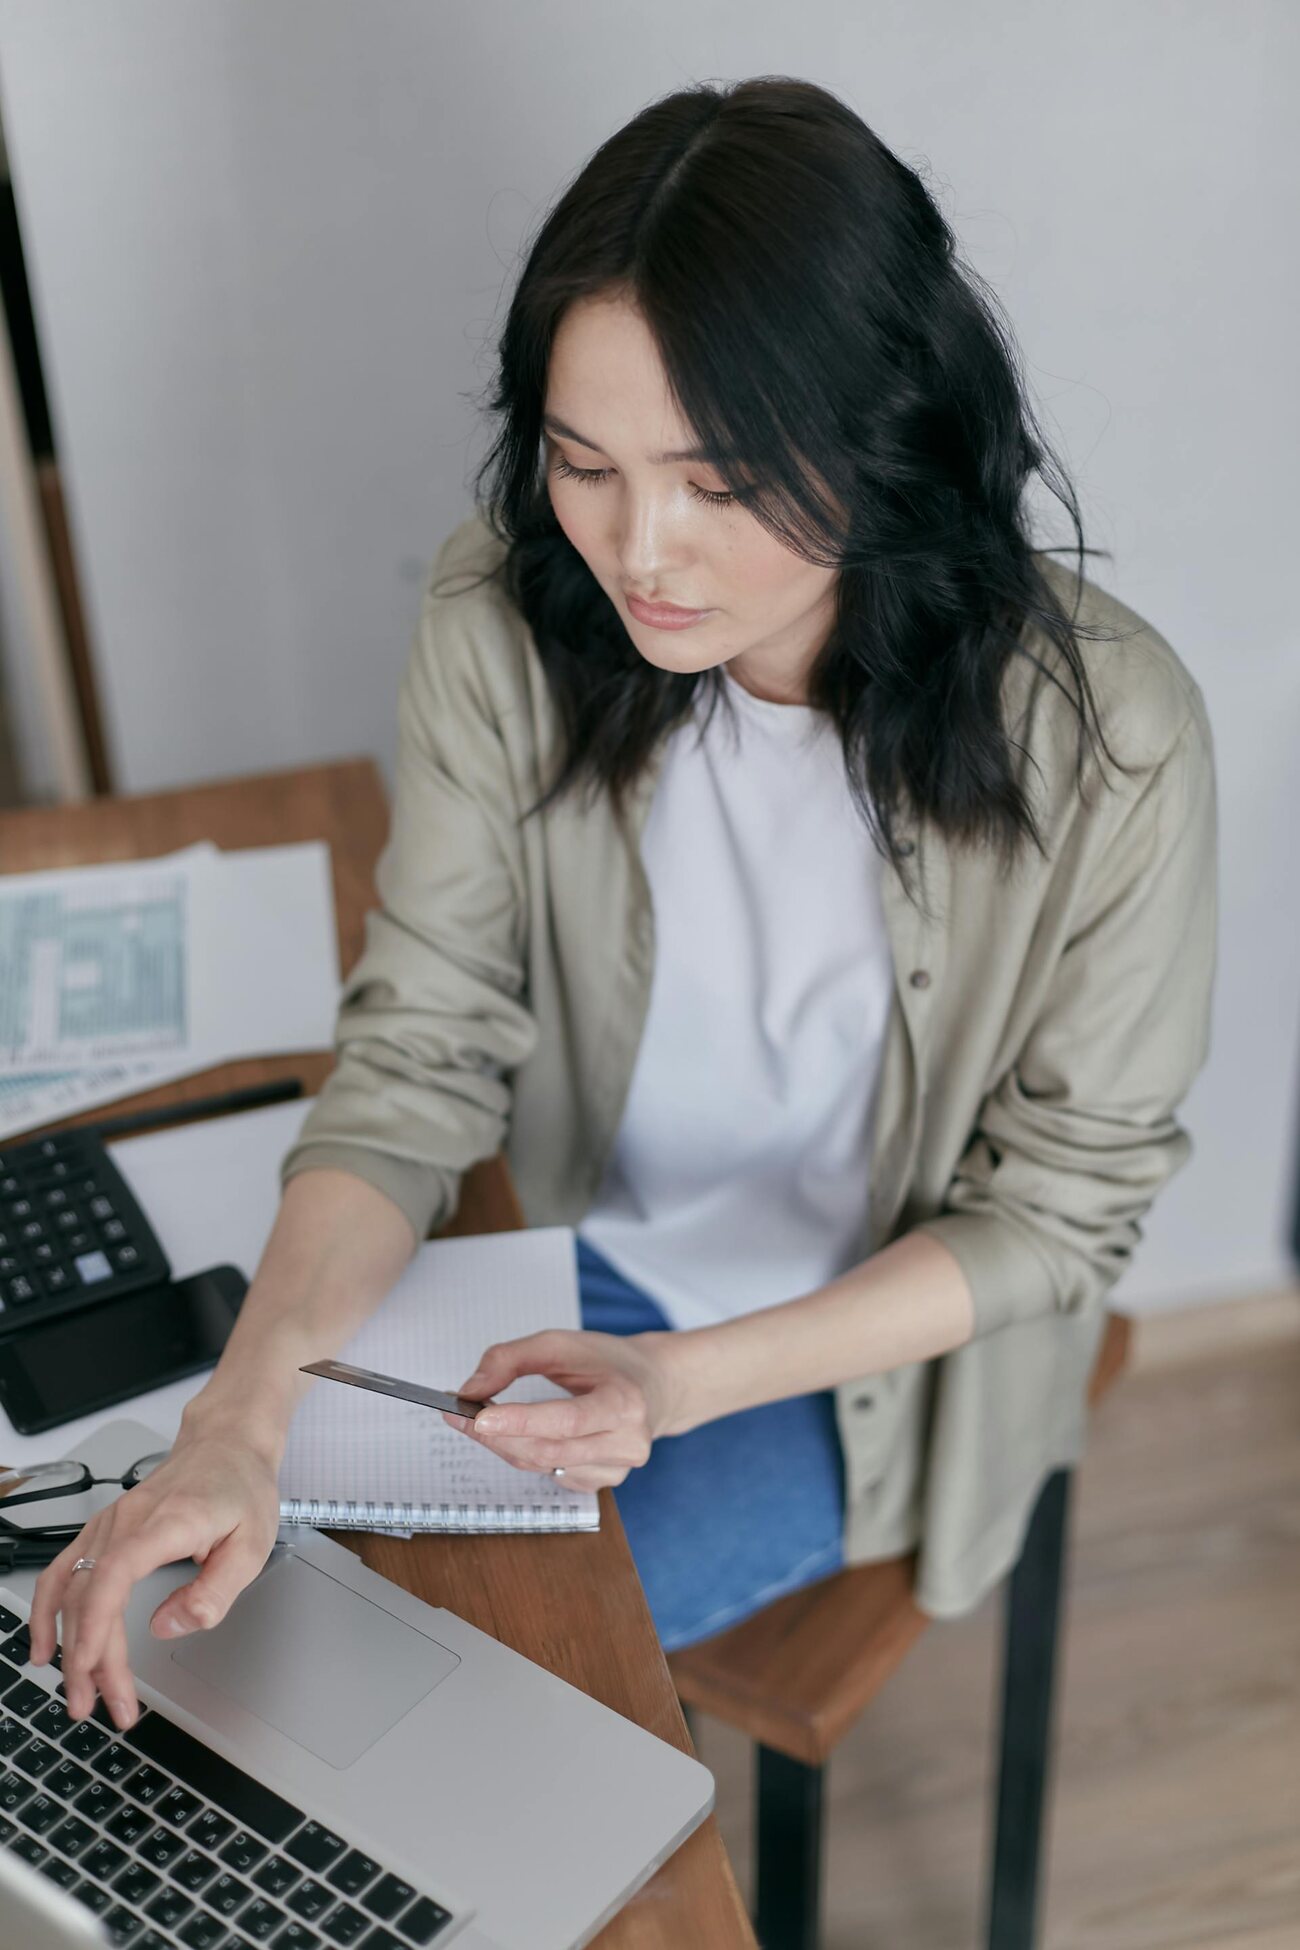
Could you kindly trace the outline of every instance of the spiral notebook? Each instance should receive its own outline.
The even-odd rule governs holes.
[[[551,1475],[519,1469],[447,1425],[436,1411],[366,1391],[317,1379],[294,1414],[280,1474],[282,1523],[390,1531],[563,1531],[599,1529],[597,1494],[570,1488]],[[436,1240],[423,1245],[381,1307],[337,1354],[343,1361],[452,1391],[475,1370],[486,1346],[549,1328],[578,1329],[581,1324],[574,1230],[558,1226]],[[563,1398],[567,1392],[543,1376],[524,1376],[493,1397],[508,1402]]]

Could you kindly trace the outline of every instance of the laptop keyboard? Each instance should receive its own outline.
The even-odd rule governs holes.
[[[354,1946],[361,1950],[415,1950],[442,1941],[453,1920],[445,1908],[213,1750],[159,1711],[143,1705],[133,1727],[117,1730],[101,1701],[89,1718],[73,1723],[65,1710],[62,1682],[52,1695],[20,1670],[29,1663],[30,1638],[21,1617],[0,1603],[0,1846],[32,1865],[99,1916],[111,1942],[142,1950],[234,1950],[253,1945],[285,1950]]]

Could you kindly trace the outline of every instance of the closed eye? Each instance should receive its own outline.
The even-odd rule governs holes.
[[[573,467],[562,455],[556,454],[554,463],[556,472],[563,477],[596,485],[607,478],[611,469],[586,470]],[[691,493],[698,499],[712,506],[723,506],[731,504],[736,498],[731,492],[708,491],[691,484]]]

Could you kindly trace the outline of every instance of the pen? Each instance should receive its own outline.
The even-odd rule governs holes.
[[[163,1126],[201,1116],[212,1116],[261,1107],[302,1096],[302,1084],[298,1078],[287,1078],[186,1102],[141,1110],[98,1121],[87,1127],[92,1135],[102,1140],[153,1127]]]

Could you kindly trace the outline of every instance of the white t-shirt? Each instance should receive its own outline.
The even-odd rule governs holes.
[[[803,1295],[854,1264],[869,1199],[871,1122],[894,973],[880,896],[880,858],[849,790],[839,738],[827,713],[756,698],[723,670],[739,719],[735,732],[721,700],[701,737],[704,704],[672,733],[641,840],[655,914],[655,961],[647,1018],[619,1131],[603,1179],[579,1232],[681,1328],[700,1326]]]

